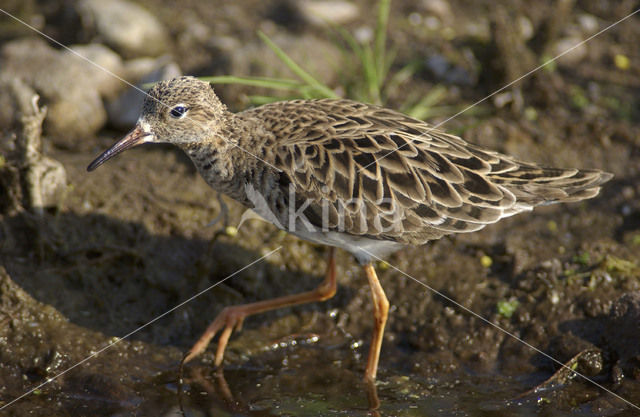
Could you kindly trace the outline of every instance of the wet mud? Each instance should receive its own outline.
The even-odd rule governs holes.
[[[241,332],[233,333],[222,370],[212,366],[214,348],[186,366],[181,395],[178,388],[178,364],[184,353],[223,307],[309,290],[322,281],[327,249],[303,242],[255,219],[236,230],[209,224],[222,210],[215,192],[206,185],[180,150],[154,144],[129,151],[88,175],[86,164],[125,132],[106,129],[72,147],[44,134],[45,153],[63,165],[69,182],[63,200],[40,215],[28,209],[3,203],[0,219],[0,407],[39,387],[0,412],[7,416],[37,415],[175,415],[181,404],[188,415],[360,415],[364,416],[495,415],[632,416],[638,411],[618,397],[640,407],[640,179],[640,57],[636,54],[640,33],[638,16],[629,21],[593,40],[582,60],[535,73],[514,87],[510,104],[483,103],[478,114],[463,114],[442,127],[469,140],[518,157],[550,165],[602,169],[616,174],[597,198],[576,204],[543,207],[505,220],[473,234],[457,236],[402,250],[376,266],[391,305],[376,390],[361,381],[372,325],[370,294],[363,271],[347,253],[337,253],[338,294],[325,303],[288,308],[247,319]],[[388,99],[388,106],[399,108],[405,92],[446,85],[446,105],[475,102],[541,62],[567,28],[551,18],[559,3],[572,3],[564,21],[578,22],[581,15],[595,16],[601,27],[631,12],[631,1],[606,10],[594,2],[545,2],[536,7],[520,2],[479,2],[470,7],[451,1],[455,13],[443,27],[454,28],[453,35],[436,34],[410,22],[433,13],[410,1],[393,2],[389,37],[400,63],[439,52],[455,63],[458,51],[470,49],[479,65],[464,67],[472,76],[463,82],[440,80],[428,68]],[[246,2],[246,9],[221,8],[219,14],[191,0],[182,5],[191,12],[171,20],[173,3],[158,0],[141,2],[169,28],[174,56],[188,74],[206,75],[226,73],[231,61],[215,47],[206,48],[194,38],[180,36],[196,15],[204,25],[219,25],[220,33],[245,41],[261,26],[293,38],[301,33],[322,37],[324,28],[277,23],[283,2]],[[221,98],[236,110],[242,108],[248,89],[220,86]],[[533,22],[535,37],[506,36],[523,15]],[[47,26],[66,40],[74,37],[56,24],[65,20],[54,9],[46,9]],[[347,27],[354,30],[375,21],[374,9],[355,1],[364,13]],[[244,209],[227,198],[229,227],[237,225]],[[486,22],[484,35],[472,37],[464,26]],[[630,57],[632,66],[623,70],[614,63],[616,53]],[[17,174],[0,164],[6,191]],[[215,287],[149,324],[154,319],[210,286]],[[596,382],[598,386],[561,368],[561,363]],[[249,268],[243,268],[276,248],[276,252]],[[4,30],[3,41],[17,36]]]

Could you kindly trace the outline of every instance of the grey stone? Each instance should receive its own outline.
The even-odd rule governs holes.
[[[588,46],[585,44],[575,47],[583,40],[579,35],[575,37],[565,37],[557,40],[553,45],[551,49],[553,56],[556,56],[564,53],[561,58],[558,59],[559,64],[572,66],[577,64],[587,57],[588,50]],[[568,53],[567,51],[571,49]]]
[[[127,86],[120,78],[127,78],[129,74],[125,70],[125,66],[120,56],[114,51],[102,44],[87,44],[85,45],[74,45],[70,47],[74,52],[86,58],[94,64],[86,67],[87,74],[92,80],[94,86],[102,98],[111,98],[116,96]],[[72,55],[72,52],[65,51],[66,54]]]
[[[300,14],[308,23],[318,26],[335,25],[343,25],[352,22],[359,16],[360,12],[358,6],[351,2],[335,0],[306,0],[297,3]]]
[[[21,127],[20,119],[22,115],[20,108],[25,106],[22,104],[37,93],[20,79],[7,74],[0,73],[0,155],[6,156],[15,151],[15,145],[16,131]]]
[[[454,14],[448,1],[444,0],[423,0],[420,4],[422,9],[427,13],[431,15],[435,16],[448,25],[453,20]]]
[[[159,56],[167,51],[169,43],[169,38],[165,27],[149,12],[138,5],[125,0],[81,0],[76,7],[85,29],[91,36],[108,45],[126,58],[145,56]]]
[[[42,137],[42,125],[47,113],[47,108],[38,106],[39,96],[28,85],[18,79],[5,74],[0,76],[0,105],[10,104],[15,114],[2,114],[3,119],[9,117],[10,135],[6,141],[9,146],[1,147],[3,159],[0,169],[0,190],[3,196],[0,200],[0,211],[10,213],[15,212],[27,207],[37,214],[42,215],[45,208],[58,206],[64,198],[67,187],[66,171],[61,163],[43,154]]]
[[[634,291],[623,295],[613,303],[607,318],[607,341],[614,353],[619,365],[629,376],[634,375],[640,375],[640,291]]]
[[[5,43],[0,52],[0,73],[21,79],[41,96],[48,109],[48,115],[45,121],[45,132],[56,137],[56,143],[65,147],[74,148],[81,144],[76,138],[92,135],[106,123],[106,113],[94,78],[95,73],[88,67],[92,65],[78,57],[56,50],[40,39],[23,39]]]
[[[139,80],[137,84],[137,88],[131,87],[127,88],[124,92],[115,99],[107,101],[106,106],[110,125],[117,128],[126,129],[132,128],[135,124],[140,113],[145,95],[143,91],[146,84],[177,77],[183,73],[175,62],[169,61],[165,58],[160,58],[154,60],[140,59],[133,62],[127,63],[128,75]],[[144,75],[140,74],[141,70],[147,70]]]
[[[343,66],[342,62],[345,56],[335,44],[310,34],[306,34],[293,36],[285,32],[278,32],[274,34],[268,33],[269,38],[297,63],[321,82],[330,85],[336,84],[340,77],[339,72]],[[275,54],[261,40],[256,40],[229,54],[231,65],[229,73],[241,75],[258,75],[268,77],[297,78]]]

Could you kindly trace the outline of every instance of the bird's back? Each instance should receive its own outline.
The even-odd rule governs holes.
[[[294,187],[296,207],[310,201],[303,213],[313,225],[328,230],[376,239],[418,244],[452,233],[476,231],[503,218],[542,204],[577,201],[597,196],[601,184],[612,178],[611,174],[596,170],[549,168],[526,162],[468,143],[456,136],[447,134],[421,121],[392,110],[347,100],[299,100],[269,104],[240,113],[240,118],[257,118],[274,139],[265,155],[281,171],[278,183],[283,188]]]

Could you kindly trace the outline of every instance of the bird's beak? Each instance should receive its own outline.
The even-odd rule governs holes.
[[[116,155],[126,150],[150,141],[153,138],[153,134],[149,132],[145,132],[140,125],[135,125],[137,126],[122,139],[105,151],[87,166],[87,171],[92,171]]]

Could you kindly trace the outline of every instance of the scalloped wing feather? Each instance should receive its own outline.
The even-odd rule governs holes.
[[[404,243],[420,244],[447,234],[476,231],[503,218],[542,204],[576,201],[595,196],[601,184],[611,178],[610,174],[595,170],[545,168],[470,144],[460,138],[435,129],[426,123],[391,110],[352,101],[323,99],[319,100],[299,100],[269,104],[243,113],[247,116],[259,118],[278,140],[274,145],[274,164],[281,169],[288,182],[295,184],[297,197],[314,201],[304,212],[311,222],[320,227],[324,214],[325,225],[351,234]],[[328,213],[321,213],[321,201],[329,202]]]

